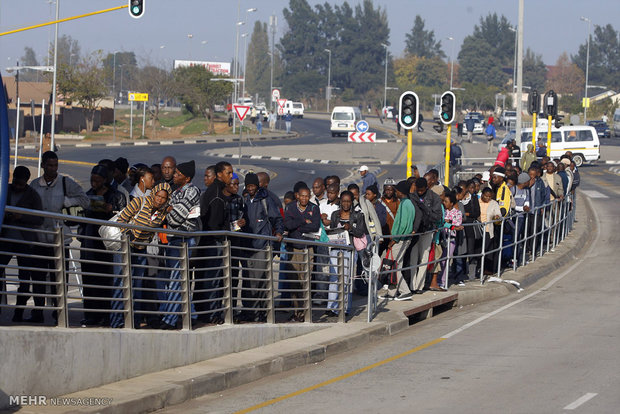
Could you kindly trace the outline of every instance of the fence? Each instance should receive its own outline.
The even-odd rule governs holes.
[[[277,238],[228,231],[187,233],[165,229],[157,229],[168,237],[168,245],[139,243],[123,236],[120,251],[107,251],[96,229],[102,224],[153,231],[148,228],[91,219],[70,217],[80,224],[79,233],[59,224],[68,216],[7,206],[8,213],[36,216],[54,220],[57,224],[53,231],[5,225],[0,240],[0,268],[4,271],[0,281],[0,308],[14,309],[18,322],[24,310],[30,310],[34,320],[44,317],[42,310],[52,310],[59,326],[65,327],[95,324],[115,327],[138,328],[143,321],[190,329],[195,320],[214,323],[232,323],[252,316],[253,321],[274,323],[282,320],[275,315],[279,311],[292,312],[295,320],[309,322],[326,319],[316,318],[317,311],[337,313],[339,322],[345,322],[345,313],[349,311],[352,285],[354,250],[352,246],[284,238],[282,246],[295,244],[296,248],[272,250]],[[263,240],[267,245],[262,249],[250,247],[253,240]],[[216,241],[207,245],[199,241],[200,237]],[[85,320],[76,322],[82,314]]]

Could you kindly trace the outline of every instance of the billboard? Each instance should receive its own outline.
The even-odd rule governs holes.
[[[201,66],[206,68],[215,75],[219,75],[230,76],[231,63],[227,62],[212,62],[204,61],[182,60],[174,60],[174,70],[180,67],[195,66]]]

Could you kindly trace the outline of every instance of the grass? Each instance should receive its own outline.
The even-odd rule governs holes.
[[[161,126],[166,127],[175,127],[187,122],[193,118],[192,114],[188,113],[183,114],[177,112],[168,114],[164,112],[159,114],[159,121]]]
[[[208,124],[207,120],[203,118],[201,119],[197,118],[190,121],[185,125],[181,131],[181,134],[192,135],[201,135],[203,131],[208,131]]]

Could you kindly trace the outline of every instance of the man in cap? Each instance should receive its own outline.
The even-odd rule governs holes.
[[[406,281],[403,276],[402,268],[411,265],[403,262],[408,248],[411,242],[416,211],[412,203],[408,198],[409,192],[409,185],[406,180],[402,180],[395,187],[396,196],[400,199],[400,203],[397,212],[392,229],[392,238],[388,244],[388,250],[386,254],[386,258],[392,258],[396,262],[397,274],[396,284],[389,286],[387,294],[381,297],[390,300],[394,299],[400,301],[411,300],[412,293]]]
[[[368,166],[364,165],[362,165],[359,169],[358,171],[362,178],[363,183],[361,191],[362,194],[365,194],[366,190],[369,186],[374,184],[377,185],[377,183],[376,176],[372,173],[369,172],[369,170]]]
[[[509,214],[512,203],[512,194],[506,183],[506,171],[504,167],[497,166],[494,170],[492,174],[491,181],[491,188],[495,191],[496,197],[496,201],[498,202],[502,216],[506,217]]]
[[[200,190],[191,182],[195,174],[195,164],[193,160],[188,162],[178,164],[173,175],[173,182],[176,188],[172,193],[167,211],[167,221],[169,229],[191,232],[200,231]],[[160,312],[179,312],[181,308],[181,303],[171,303],[181,301],[180,262],[177,258],[184,254],[180,247],[186,242],[190,256],[194,252],[191,248],[196,245],[196,239],[192,237],[169,235],[168,240],[166,267],[170,269],[168,289],[166,300],[160,307]],[[164,329],[175,329],[179,314],[165,313],[162,318],[159,328]]]

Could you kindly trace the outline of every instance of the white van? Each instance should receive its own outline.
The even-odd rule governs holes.
[[[595,127],[579,125],[581,126],[562,126],[558,129],[552,126],[551,141],[551,158],[558,158],[567,151],[571,151],[576,165],[579,167],[585,163],[592,163],[600,158],[600,143]],[[520,149],[523,154],[527,149],[527,145],[532,143],[532,128],[522,129]],[[537,128],[536,132],[537,138],[537,143],[546,145],[547,141],[547,128]]]
[[[620,108],[619,108],[615,110],[615,111],[612,122],[612,132],[614,137],[620,137]]]
[[[348,132],[356,132],[356,123],[363,119],[361,112],[358,107],[344,106],[337,106],[333,108],[331,116],[331,125],[330,129],[333,138],[341,134],[348,135]]]
[[[286,115],[289,111],[293,117],[298,118],[303,118],[304,112],[304,107],[303,103],[299,102],[295,102],[288,100],[284,103],[283,111]]]

